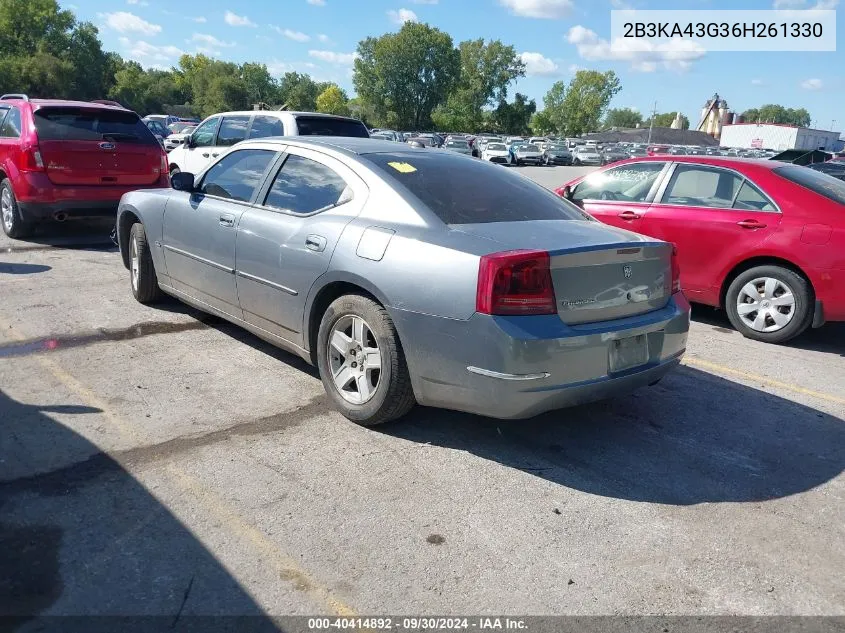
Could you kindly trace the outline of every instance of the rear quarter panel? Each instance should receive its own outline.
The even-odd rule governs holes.
[[[161,242],[163,229],[163,220],[167,202],[173,189],[152,189],[141,191],[132,191],[123,195],[118,206],[117,221],[117,229],[119,246],[124,263],[128,268],[128,235],[135,216],[144,226],[145,234],[149,244],[156,271],[159,276],[166,275],[167,271],[161,249],[155,246],[156,241]]]

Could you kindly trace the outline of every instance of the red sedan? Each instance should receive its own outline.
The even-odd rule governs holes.
[[[629,160],[576,179],[556,191],[576,203],[602,222],[675,243],[678,250],[682,287],[690,301],[725,308],[732,323],[745,337],[779,344],[827,321],[845,321],[845,182],[804,167],[773,161],[697,156],[655,156]]]

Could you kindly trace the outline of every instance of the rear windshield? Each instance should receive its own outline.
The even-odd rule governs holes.
[[[316,135],[325,136],[355,137],[362,138],[369,138],[370,134],[362,122],[353,120],[325,117],[297,116],[296,119],[299,135],[304,136]]]
[[[119,111],[100,109],[87,109],[68,107],[59,108],[40,108],[34,112],[34,121],[39,139],[45,141],[51,140],[64,141],[115,141],[141,144],[158,145],[158,142],[146,125],[135,113],[128,111]]]
[[[541,220],[591,220],[579,208],[523,176],[485,161],[473,161],[450,153],[407,152],[369,154],[364,157],[404,186],[446,224],[465,224]]]
[[[821,172],[801,166],[789,165],[774,169],[774,173],[788,180],[806,188],[835,202],[845,205],[845,182]]]
[[[447,147],[468,148],[468,143],[465,141],[448,141],[446,144]]]

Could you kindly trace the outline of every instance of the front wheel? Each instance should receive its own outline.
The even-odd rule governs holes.
[[[738,275],[729,286],[725,301],[727,314],[733,326],[747,338],[770,343],[783,343],[801,334],[810,327],[813,317],[814,295],[812,288],[806,279],[792,270],[774,265],[754,267]]]
[[[574,159],[572,163],[573,166],[580,166],[581,163],[579,159]]]
[[[131,227],[128,247],[129,251],[130,277],[132,292],[137,301],[143,304],[151,304],[160,301],[164,294],[159,287],[153,261],[143,224],[136,223]]]
[[[325,389],[337,409],[347,418],[364,426],[371,426],[387,422],[403,416],[414,406],[415,400],[405,357],[393,323],[385,309],[370,298],[360,295],[345,295],[334,301],[328,308],[323,316],[318,333],[317,346],[318,369]]]

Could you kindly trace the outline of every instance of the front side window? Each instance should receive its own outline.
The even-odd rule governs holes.
[[[348,184],[332,169],[316,161],[296,155],[289,155],[270,188],[264,205],[296,214],[309,214],[338,204]]]
[[[223,118],[218,135],[217,146],[222,146],[226,147],[231,146],[241,141],[245,140],[249,121],[249,116],[228,116]]]
[[[219,117],[216,117],[209,119],[199,125],[192,135],[192,145],[196,147],[203,147],[212,146],[214,143],[218,125],[220,121]]]
[[[694,165],[677,165],[664,194],[662,203],[673,205],[715,208],[731,208],[738,191],[744,180],[736,174],[719,168]]]
[[[253,121],[252,125],[250,129],[248,138],[263,138],[277,136],[284,136],[284,131],[282,121],[278,117],[264,116],[256,116]]]
[[[246,149],[231,152],[207,171],[198,192],[208,195],[245,202],[250,201],[262,181],[264,174],[275,154],[272,150]]]
[[[15,107],[12,107],[3,121],[0,130],[0,137],[7,137],[16,138],[20,136],[22,126],[21,123],[21,114],[19,109]]]
[[[659,162],[640,162],[621,166],[591,174],[574,188],[572,200],[612,200],[628,202],[644,202],[648,194],[664,167],[665,163]]]

